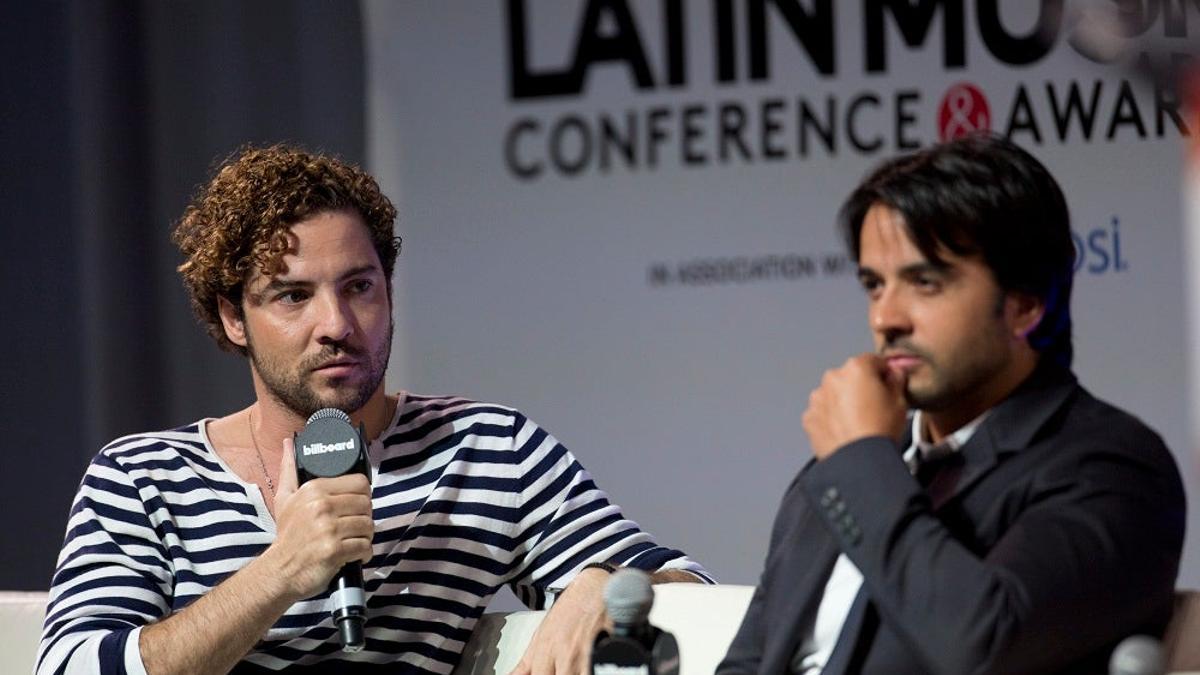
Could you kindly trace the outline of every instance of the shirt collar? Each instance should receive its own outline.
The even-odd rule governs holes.
[[[912,442],[903,454],[903,459],[913,474],[921,463],[945,457],[957,451],[966,444],[990,413],[991,408],[936,443],[926,440],[924,431],[923,414],[920,410],[915,411],[912,420],[911,434]]]

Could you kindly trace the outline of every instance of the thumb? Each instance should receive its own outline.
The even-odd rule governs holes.
[[[295,492],[298,487],[298,480],[295,459],[294,438],[286,437],[283,442],[283,450],[280,462],[279,479],[279,487],[276,499],[283,499]]]

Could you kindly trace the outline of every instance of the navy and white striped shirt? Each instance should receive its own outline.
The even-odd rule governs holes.
[[[365,650],[351,654],[340,651],[327,606],[328,592],[294,604],[234,672],[314,666],[320,670],[448,673],[455,665],[475,623],[499,585],[508,583],[529,606],[541,607],[545,589],[564,585],[585,563],[609,561],[650,570],[683,569],[709,580],[703,569],[680,552],[660,547],[601,492],[573,456],[545,431],[513,409],[455,398],[401,394],[394,419],[371,447],[374,556],[364,569],[368,609]],[[52,585],[38,658],[38,673],[144,673],[138,648],[140,628],[188,605],[262,552],[275,538],[275,524],[257,487],[238,478],[214,451],[205,434],[205,420],[176,430],[123,437],[102,449],[86,472],[73,505]]]

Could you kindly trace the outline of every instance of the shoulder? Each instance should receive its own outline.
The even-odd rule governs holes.
[[[183,446],[195,448],[204,446],[202,427],[204,419],[190,424],[172,429],[137,433],[126,435],[113,440],[102,447],[96,458],[105,458],[115,462],[132,460],[171,448]]]
[[[98,469],[114,469],[127,473],[177,468],[182,464],[215,465],[205,441],[203,426],[205,419],[171,429],[130,434],[113,440],[101,448],[92,461],[88,471],[93,473]]]
[[[1068,472],[1074,481],[1099,471],[1120,477],[1132,486],[1140,480],[1153,479],[1160,488],[1173,493],[1181,483],[1177,462],[1160,435],[1134,414],[1096,397],[1078,384],[1072,397],[1059,413],[1057,423],[1047,424],[1033,444],[1044,446],[1047,461]]]
[[[385,433],[389,435],[425,428],[430,429],[448,425],[458,427],[477,425],[488,425],[511,428],[526,419],[519,411],[509,406],[479,401],[459,396],[445,395],[421,395],[402,392],[392,424]]]
[[[546,435],[541,429],[518,410],[506,405],[479,401],[458,396],[436,396],[402,393],[392,425],[380,436],[384,445],[393,450],[399,446],[450,445],[475,447],[485,449],[511,449],[527,442],[531,437]]]
[[[1060,432],[1070,433],[1073,437],[1095,440],[1103,439],[1113,446],[1122,447],[1133,445],[1139,447],[1148,447],[1167,452],[1165,444],[1159,434],[1134,414],[1096,397],[1080,384],[1072,400],[1065,410]]]

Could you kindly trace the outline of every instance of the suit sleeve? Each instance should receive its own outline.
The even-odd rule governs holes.
[[[791,525],[797,517],[797,508],[803,508],[803,504],[797,503],[798,477],[789,486],[778,510],[773,524],[764,568],[744,617],[725,657],[717,668],[716,675],[752,675],[759,672],[766,635],[765,615],[767,598],[771,592],[790,592],[786,590],[771,589],[771,562]]]
[[[875,436],[848,444],[801,476],[801,484],[815,510],[860,572],[883,619],[932,673],[1040,672],[1063,667],[1119,639],[1134,628],[1151,623],[1164,606],[1169,608],[1183,532],[1183,495],[1179,476],[1167,450],[1149,430],[1122,438],[1108,439],[1084,452],[1065,452],[1037,469],[1023,492],[1014,489],[1002,502],[990,506],[989,518],[1012,519],[1000,540],[978,552],[956,538],[932,511],[929,500],[906,470],[892,441]]]

